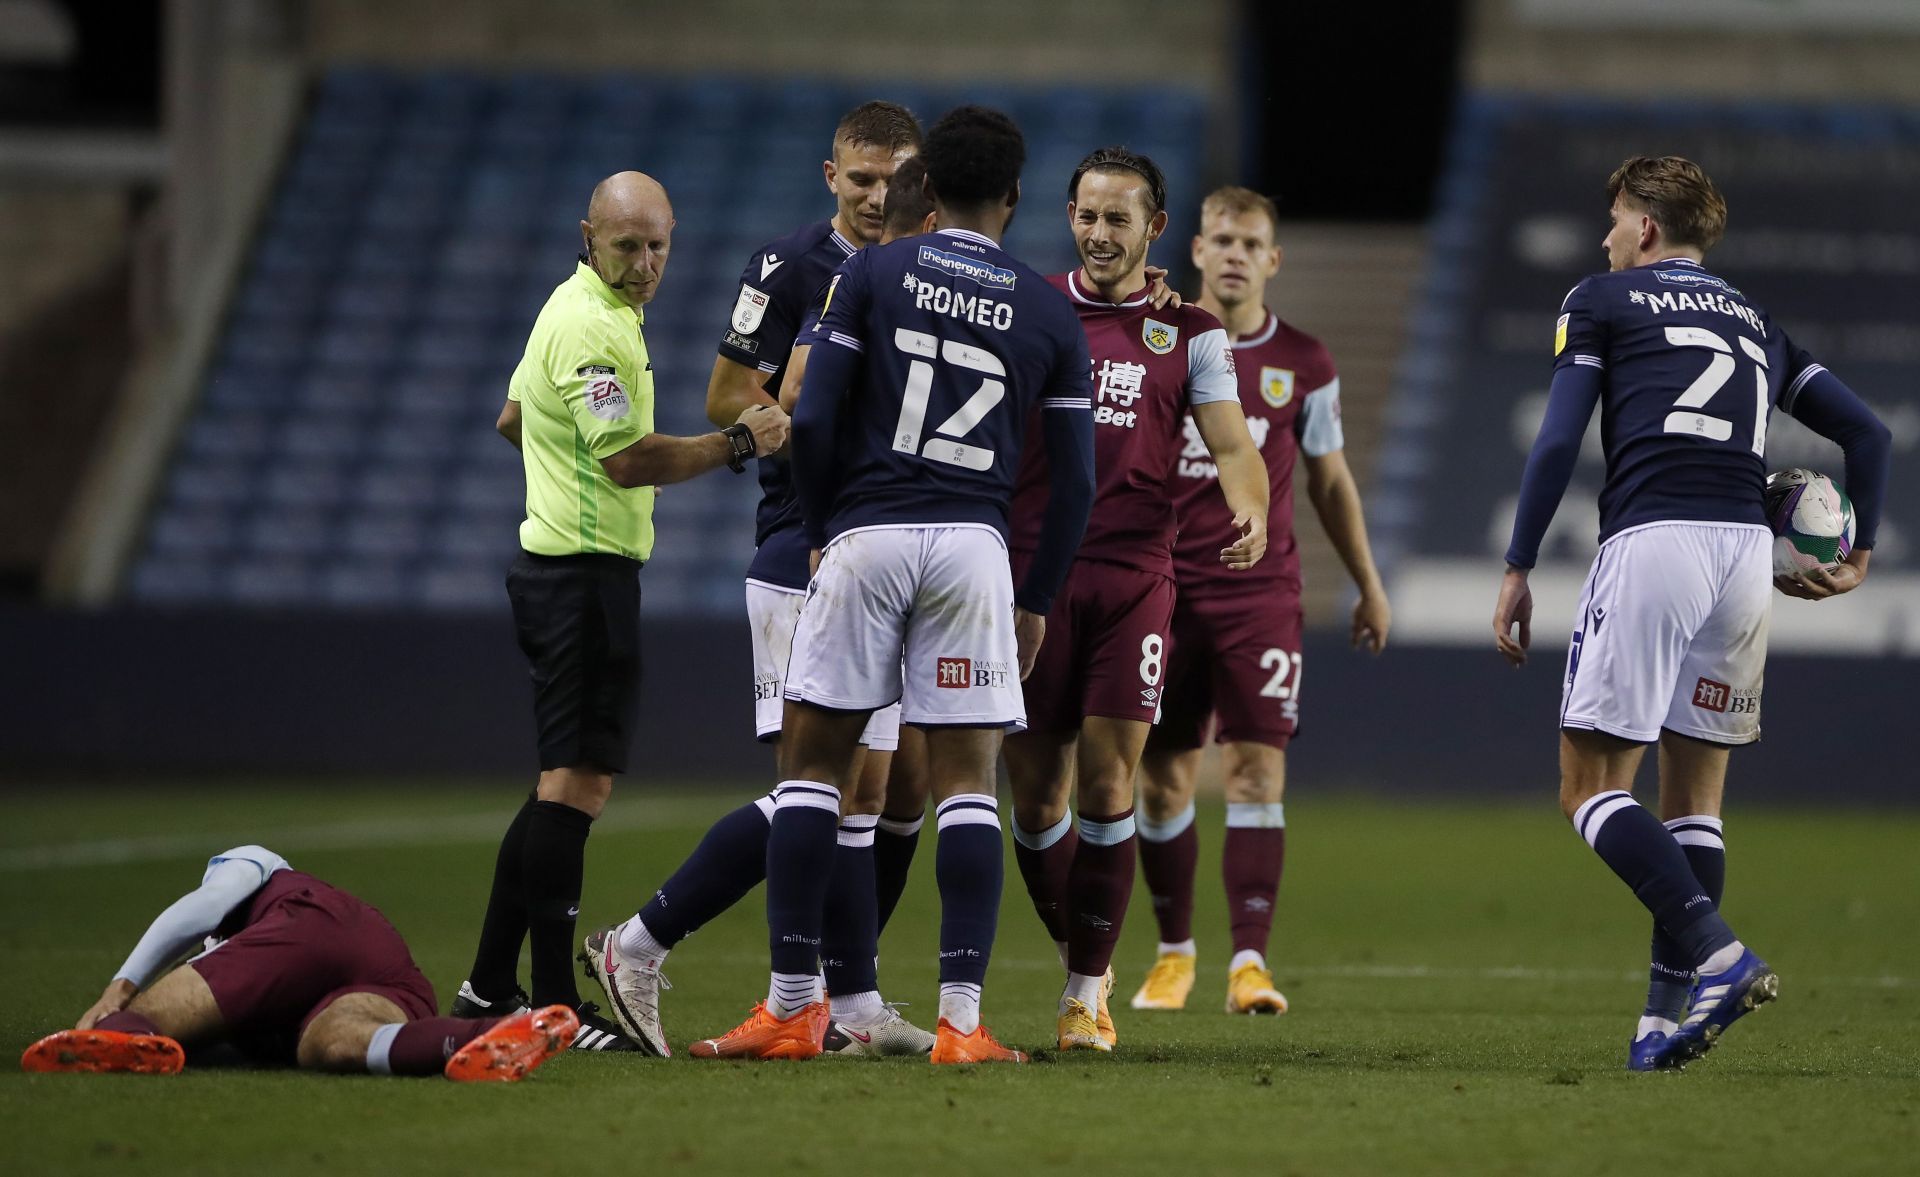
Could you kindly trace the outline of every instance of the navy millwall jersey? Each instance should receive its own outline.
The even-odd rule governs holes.
[[[1033,409],[1091,413],[1091,379],[1086,338],[1072,307],[1061,292],[979,233],[944,230],[861,250],[836,273],[820,320],[804,343],[852,348],[862,354],[861,374],[850,389],[835,446],[839,480],[827,529],[829,537],[861,526],[982,522],[1007,533],[1007,509]]]
[[[740,289],[718,351],[722,357],[756,369],[767,377],[763,386],[777,399],[793,344],[810,301],[837,268],[857,248],[825,219],[769,244],[750,259],[740,278]],[[756,463],[763,495],[756,514],[756,552],[747,572],[747,579],[801,592],[809,580],[808,557],[788,461],[784,456]]]
[[[1601,540],[1640,524],[1675,520],[1767,524],[1762,504],[1766,427],[1773,406],[1791,407],[1794,395],[1821,368],[1737,288],[1688,259],[1674,259],[1586,278],[1567,295],[1555,332],[1555,366],[1586,365],[1603,371],[1602,424],[1607,480],[1600,496]]]

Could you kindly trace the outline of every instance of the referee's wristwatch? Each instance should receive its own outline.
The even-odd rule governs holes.
[[[746,461],[757,456],[757,446],[750,430],[746,425],[737,423],[726,427],[719,431],[728,439],[730,447],[727,464],[734,473],[744,473]]]

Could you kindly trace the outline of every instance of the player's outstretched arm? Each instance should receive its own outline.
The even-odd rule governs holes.
[[[251,858],[224,857],[211,865],[199,887],[176,900],[153,921],[105,991],[76,1024],[76,1028],[88,1029],[109,1014],[123,1010],[140,989],[215,931],[228,914],[260,887],[265,878],[265,868]]]
[[[728,464],[732,454],[732,440],[722,432],[686,437],[649,433],[625,448],[600,460],[609,477],[621,487],[660,486],[681,482]],[[759,458],[776,452],[786,444],[789,427],[787,415],[775,405],[762,405],[743,411],[737,423],[746,427],[754,445],[752,457]]]
[[[1244,412],[1238,400],[1217,400],[1192,404],[1192,418],[1218,470],[1218,479],[1241,538],[1220,553],[1222,562],[1232,570],[1252,568],[1264,556],[1267,546],[1267,520],[1270,504],[1270,488],[1266,467],[1247,427]]]
[[[772,406],[778,403],[764,388],[765,376],[756,368],[745,365],[721,355],[716,360],[710,378],[706,399],[706,411],[709,421],[717,428],[722,429],[736,422],[747,409],[762,406]]]
[[[1891,431],[1853,391],[1823,367],[1808,377],[1788,408],[1791,415],[1842,448],[1845,462],[1845,488],[1855,507],[1856,541],[1849,559],[1831,572],[1819,570],[1793,577],[1776,578],[1776,585],[1785,595],[1818,601],[1850,591],[1865,579],[1883,502],[1891,454]]]
[[[1353,611],[1351,634],[1352,646],[1377,654],[1384,648],[1391,622],[1391,609],[1371,553],[1360,494],[1342,449],[1323,454],[1303,454],[1307,469],[1309,497],[1326,532],[1361,596]]]

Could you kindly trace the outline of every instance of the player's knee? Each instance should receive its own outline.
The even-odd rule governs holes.
[[[540,800],[555,802],[577,809],[596,819],[603,810],[612,790],[613,775],[591,768],[567,768],[542,772],[536,793]]]
[[[1183,812],[1192,801],[1193,795],[1191,789],[1181,787],[1180,782],[1143,775],[1139,783],[1139,810],[1150,820],[1159,822],[1169,820]]]
[[[303,1034],[297,1046],[296,1056],[299,1067],[303,1069],[332,1072],[352,1072],[365,1070],[367,1045],[363,1036],[350,1033],[343,1027],[322,1026],[317,1023]]]
[[[1039,833],[1052,828],[1066,816],[1065,798],[1056,799],[1051,797],[1031,797],[1024,799],[1016,798],[1013,808],[1014,818],[1020,829],[1033,833]]]
[[[1561,782],[1559,796],[1560,806],[1564,816],[1571,822],[1582,805],[1603,790],[1601,781],[1584,776],[1564,775]]]
[[[1078,807],[1083,814],[1110,815],[1132,807],[1134,802],[1133,787],[1133,774],[1122,765],[1103,766],[1084,775],[1076,785]]]

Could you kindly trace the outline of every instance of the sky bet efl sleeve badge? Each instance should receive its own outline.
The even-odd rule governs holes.
[[[763,319],[770,298],[767,294],[749,285],[743,283],[734,308],[731,322],[734,330],[743,334],[750,334],[757,330]]]
[[[1264,400],[1275,409],[1282,408],[1292,400],[1294,391],[1295,374],[1292,370],[1275,367],[1262,367],[1259,386]]]
[[[1144,321],[1142,335],[1145,346],[1156,355],[1165,355],[1173,349],[1177,341],[1179,331],[1176,327],[1149,318]]]
[[[1556,327],[1553,354],[1557,357],[1564,349],[1566,345],[1570,314],[1563,314],[1558,317]]]

